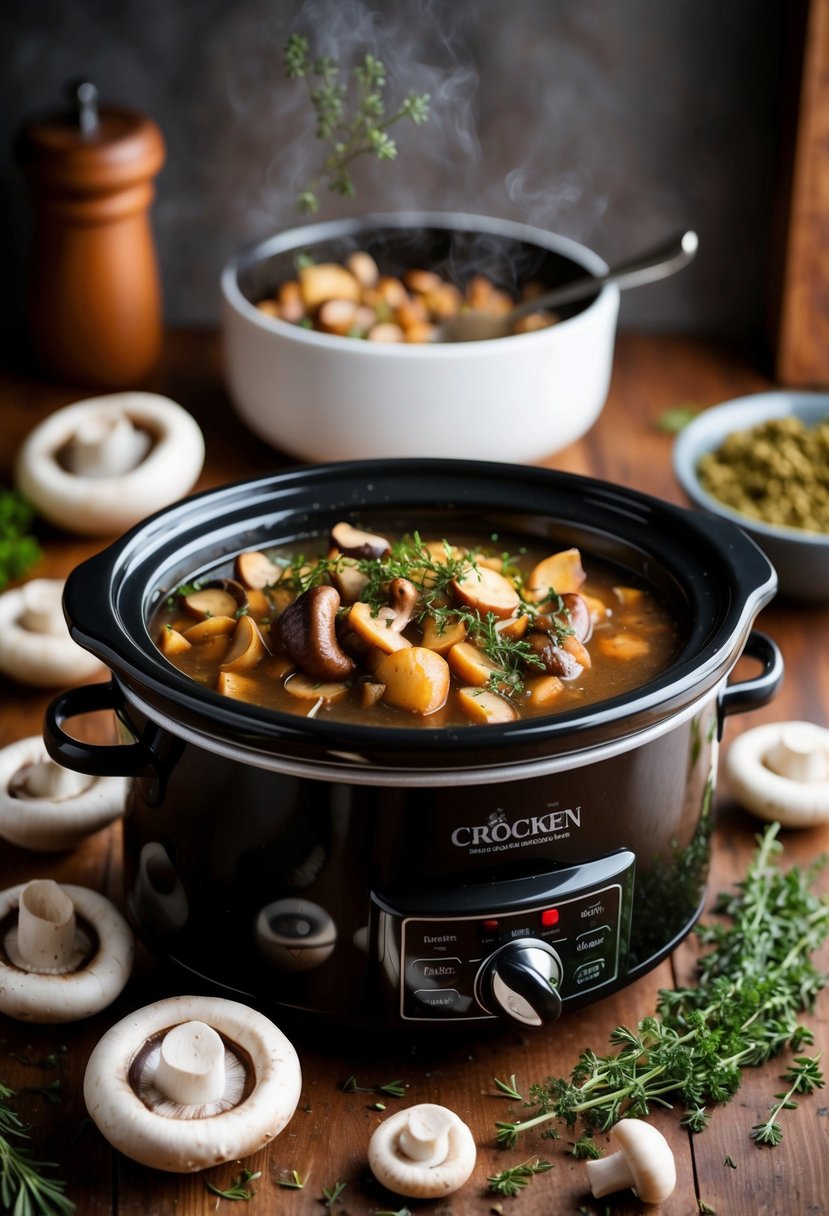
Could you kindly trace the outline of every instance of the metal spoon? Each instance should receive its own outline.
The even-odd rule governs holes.
[[[527,314],[568,304],[598,293],[604,286],[615,285],[624,290],[660,280],[676,273],[692,261],[698,248],[698,236],[693,230],[687,230],[648,253],[599,275],[587,275],[554,289],[534,299],[523,302],[502,315],[494,315],[481,310],[470,310],[460,313],[442,325],[434,341],[444,342],[475,341],[497,338],[510,335],[515,320]]]

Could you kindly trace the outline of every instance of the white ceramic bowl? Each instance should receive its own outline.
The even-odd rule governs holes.
[[[531,277],[556,285],[588,273],[601,274],[607,266],[596,254],[571,241],[522,224],[460,214],[404,213],[345,219],[304,226],[275,235],[231,260],[221,277],[224,376],[234,408],[251,430],[287,455],[313,461],[410,456],[454,457],[530,463],[551,455],[583,435],[597,419],[607,397],[620,296],[617,287],[606,287],[589,301],[573,307],[562,321],[547,330],[481,342],[419,345],[387,345],[310,331],[264,314],[254,306],[284,280],[295,277],[295,256],[306,251],[317,261],[341,261],[351,250],[367,248],[387,273],[398,274],[408,267],[434,269],[461,282],[477,269],[509,287]]]
[[[797,416],[809,427],[829,415],[829,394],[787,391],[766,392],[735,399],[705,410],[681,431],[674,445],[673,460],[675,473],[688,498],[698,507],[736,523],[762,548],[776,568],[781,596],[804,602],[829,602],[829,535],[770,525],[752,519],[735,511],[703,489],[697,477],[697,466],[702,455],[718,448],[730,433],[749,429],[764,422],[791,414]]]

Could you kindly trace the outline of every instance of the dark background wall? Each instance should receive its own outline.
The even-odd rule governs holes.
[[[316,54],[336,54],[344,64],[372,49],[388,67],[390,105],[412,88],[432,94],[429,125],[394,128],[400,155],[394,163],[361,163],[354,200],[324,195],[321,218],[372,210],[415,208],[466,210],[533,222],[589,244],[609,261],[625,258],[685,225],[698,228],[702,244],[697,263],[674,280],[625,295],[621,320],[629,326],[747,335],[762,329],[769,242],[780,193],[781,118],[793,86],[784,81],[784,53],[796,4],[768,0],[374,0],[5,0],[0,10],[0,139],[4,218],[0,238],[7,267],[1,310],[10,332],[18,319],[28,203],[11,152],[14,133],[24,118],[59,101],[66,82],[80,76],[95,80],[104,99],[147,111],[163,129],[168,149],[153,215],[164,280],[166,317],[173,323],[213,323],[217,314],[217,279],[222,264],[240,246],[300,220],[293,199],[319,160],[304,88],[284,77],[281,49],[291,31],[308,33]]]

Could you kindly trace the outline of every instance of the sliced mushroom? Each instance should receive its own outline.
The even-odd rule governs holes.
[[[549,556],[536,565],[527,581],[526,593],[528,599],[534,602],[541,602],[548,598],[551,592],[562,596],[567,593],[577,592],[586,579],[579,550],[575,547]]]
[[[395,1194],[416,1198],[439,1198],[453,1193],[461,1188],[471,1175],[476,1159],[476,1147],[469,1128],[454,1112],[440,1105],[425,1103],[396,1112],[382,1122],[372,1135],[368,1148],[369,1166],[379,1182]]]
[[[408,648],[412,643],[396,628],[398,615],[394,608],[382,607],[374,613],[368,603],[360,601],[352,605],[348,617],[349,626],[363,641],[387,654]]]
[[[398,632],[402,632],[410,622],[416,609],[419,596],[415,587],[407,578],[397,577],[390,582],[388,591],[389,605],[395,615],[391,628]]]
[[[460,688],[457,694],[458,703],[467,717],[478,724],[498,724],[516,720],[518,716],[516,709],[507,699],[492,691],[480,687]]]
[[[0,893],[0,923],[7,923],[0,960],[0,1011],[20,1020],[42,1023],[66,1022],[88,1017],[106,1007],[118,996],[130,975],[133,958],[133,938],[127,923],[106,897],[82,887],[58,884],[48,878],[16,886]]]
[[[520,604],[520,597],[513,583],[501,573],[486,566],[478,566],[459,578],[453,579],[451,585],[453,593],[460,602],[485,616],[490,613],[500,619],[507,619],[514,615]]]
[[[413,646],[385,655],[375,668],[374,675],[378,683],[384,684],[383,700],[390,705],[424,716],[434,713],[446,703],[450,685],[450,669],[445,659],[434,651],[426,648]]]
[[[169,398],[150,393],[128,392],[84,400],[56,411],[29,433],[18,454],[15,472],[17,486],[43,517],[66,531],[92,536],[117,534],[190,491],[201,471],[204,458],[204,440],[197,423],[183,408]]]
[[[230,645],[220,667],[225,671],[247,671],[255,668],[268,652],[267,647],[257,624],[251,617],[244,615],[238,618],[231,640]]]
[[[112,823],[124,813],[128,784],[124,777],[93,777],[64,768],[49,757],[41,737],[31,736],[0,750],[0,836],[21,847],[41,851],[60,851],[73,848],[88,836]]]
[[[766,724],[746,731],[733,740],[726,755],[725,768],[731,790],[738,802],[763,819],[775,820],[788,827],[808,827],[829,821],[829,730],[805,721]]]
[[[536,657],[541,663],[546,672],[563,680],[571,680],[577,678],[584,668],[577,657],[570,652],[567,647],[548,634],[537,630],[532,630],[527,636],[527,641]]]
[[[242,584],[234,580],[223,579],[208,582],[183,597],[181,602],[189,614],[200,620],[217,616],[233,617],[247,608],[247,594]]]
[[[389,554],[391,546],[388,541],[383,537],[355,527],[346,521],[341,521],[334,525],[330,534],[331,543],[344,555],[358,559],[381,559]]]
[[[62,612],[63,579],[36,579],[0,594],[0,672],[22,683],[40,687],[60,688],[101,675],[107,670],[100,661],[72,640]]]
[[[110,1029],[93,1050],[84,1077],[84,1097],[90,1116],[106,1139],[118,1150],[139,1163],[169,1172],[191,1172],[246,1157],[264,1147],[284,1129],[295,1111],[301,1088],[301,1074],[296,1052],[284,1034],[263,1015],[237,1002],[206,996],[180,996],[163,1000],[133,1012]]]
[[[237,556],[234,566],[236,577],[247,589],[261,590],[278,582],[281,574],[280,568],[275,565],[266,554],[260,551],[248,551]]]
[[[333,586],[321,585],[307,590],[288,606],[279,619],[279,634],[283,647],[300,670],[309,677],[322,681],[345,680],[355,671],[355,662],[342,650],[336,635],[336,618],[340,603],[340,595]]]
[[[470,642],[461,642],[450,649],[447,658],[452,672],[461,683],[479,688],[490,684],[495,677],[505,674],[504,670],[487,657],[480,649]]]
[[[610,1133],[611,1142],[620,1150],[605,1157],[587,1161],[588,1180],[594,1197],[599,1198],[630,1187],[642,1202],[648,1204],[662,1204],[672,1193],[676,1184],[676,1169],[673,1154],[664,1136],[650,1124],[634,1118],[626,1118],[615,1124]]]

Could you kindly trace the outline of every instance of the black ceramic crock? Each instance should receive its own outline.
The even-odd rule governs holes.
[[[367,1026],[465,1026],[502,1016],[534,1026],[627,984],[662,959],[690,929],[704,900],[718,743],[725,716],[768,702],[782,675],[776,646],[751,626],[777,585],[769,560],[738,528],[621,487],[541,468],[460,461],[396,460],[305,467],[203,493],[157,514],[71,574],[64,606],[73,636],[113,670],[110,684],[81,687],[56,698],[46,715],[45,740],[53,758],[79,771],[133,776],[125,826],[126,901],[137,929],[152,948],[196,976],[263,1006]],[[156,649],[147,624],[160,602],[182,581],[205,575],[247,549],[322,539],[341,518],[378,530],[412,530],[428,535],[521,533],[559,548],[574,545],[649,583],[669,603],[681,637],[673,661],[659,677],[622,696],[558,715],[495,726],[380,728],[300,718],[230,700],[178,673]],[[124,742],[109,748],[79,744],[62,728],[66,719],[107,706],[115,710]],[[729,685],[726,680],[743,652],[760,661],[759,676]]]

